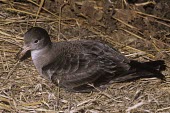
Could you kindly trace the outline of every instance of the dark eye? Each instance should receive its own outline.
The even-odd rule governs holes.
[[[35,40],[34,43],[38,43],[39,41],[40,40]]]

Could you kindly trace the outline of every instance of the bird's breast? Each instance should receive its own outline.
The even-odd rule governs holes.
[[[46,49],[39,49],[41,50],[37,50],[31,51],[31,56],[34,64],[39,73],[42,75],[42,68],[49,63],[51,58],[49,52],[48,54],[49,51],[44,50]]]

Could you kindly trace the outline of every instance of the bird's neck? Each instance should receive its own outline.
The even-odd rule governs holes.
[[[36,50],[31,51],[31,56],[34,64],[39,71],[40,73],[41,68],[48,63],[49,59],[50,55],[49,57],[50,53],[49,55],[50,50],[50,46],[46,45],[48,46],[45,46],[44,48]]]
[[[48,45],[40,49],[34,50],[31,51],[31,54],[32,60],[36,60],[37,58],[42,56],[46,54],[47,54],[47,53],[50,49],[50,45],[49,47]]]

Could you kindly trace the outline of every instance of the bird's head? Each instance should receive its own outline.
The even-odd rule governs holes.
[[[51,44],[51,41],[49,36],[46,30],[42,28],[38,27],[34,27],[30,29],[24,34],[24,45],[20,54],[19,59],[22,60],[26,59],[25,58],[23,59],[23,58],[27,53],[28,55],[28,52],[41,49],[50,44]]]

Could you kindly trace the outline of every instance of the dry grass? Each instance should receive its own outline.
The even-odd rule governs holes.
[[[117,48],[129,58],[136,59],[141,61],[161,59],[164,59],[169,67],[169,61],[170,47],[169,43],[153,37],[147,38],[139,34],[138,28],[117,17],[112,17],[118,21],[118,23],[121,27],[117,30],[113,31],[108,34],[97,26],[92,26],[88,23],[87,19],[66,17],[60,13],[66,2],[56,15],[43,7],[42,6],[44,0],[41,0],[40,5],[35,3],[33,0],[28,0],[30,3],[25,3],[13,2],[5,0],[0,0],[4,2],[0,6],[0,112],[40,112],[51,113],[62,112],[66,113],[68,112],[72,113],[76,112],[97,113],[125,113],[140,112],[142,113],[147,112],[166,113],[170,112],[170,81],[169,68],[163,73],[166,74],[167,81],[163,83],[156,79],[144,79],[126,83],[115,83],[109,86],[105,91],[93,92],[89,94],[73,93],[66,92],[64,89],[57,88],[56,86],[40,77],[32,63],[31,58],[23,62],[20,62],[15,58],[18,51],[21,49],[23,42],[22,36],[27,29],[34,25],[46,28],[54,41],[58,41],[66,39],[70,40],[82,38],[90,38],[94,39],[98,38],[107,41]],[[147,14],[137,11],[133,11],[134,13],[142,18],[149,18],[156,19],[157,22],[169,28],[170,24],[166,23],[170,21],[170,20]],[[140,42],[143,48],[141,48],[131,43],[136,40]]]

